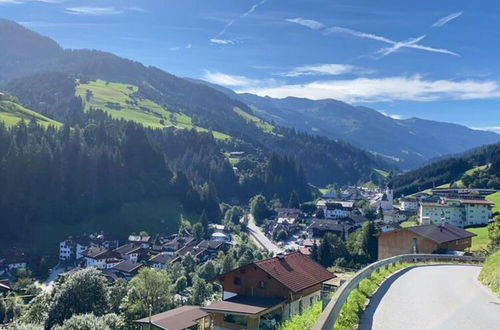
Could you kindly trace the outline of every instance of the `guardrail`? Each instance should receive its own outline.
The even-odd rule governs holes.
[[[364,279],[370,276],[375,270],[394,264],[404,262],[448,262],[479,263],[484,262],[484,258],[468,256],[459,256],[432,254],[406,254],[392,257],[378,261],[367,266],[356,273],[352,278],[348,280],[338,288],[334,295],[320,316],[320,317],[311,330],[332,330],[338,316],[342,307],[346,301],[351,291],[357,288],[359,283]]]

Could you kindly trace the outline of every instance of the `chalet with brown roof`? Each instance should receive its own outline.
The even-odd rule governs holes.
[[[421,253],[430,253],[450,251],[465,251],[471,247],[471,238],[476,235],[458,227],[446,223],[441,225],[427,225],[396,229],[391,231],[383,232],[378,235],[378,260],[402,254]]]
[[[206,312],[210,314],[215,329],[272,329],[281,322],[295,315],[300,314],[313,303],[320,300],[323,282],[333,279],[334,275],[320,265],[301,253],[297,252],[286,255],[280,255],[276,257],[251,263],[216,277],[223,287],[223,300],[202,308]]]

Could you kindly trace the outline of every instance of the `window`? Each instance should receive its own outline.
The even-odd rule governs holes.
[[[265,289],[264,288],[266,287],[265,283],[266,284],[264,281],[259,281],[259,288]]]
[[[241,285],[241,278],[239,277],[235,277],[233,283],[236,285]]]
[[[246,327],[247,325],[247,317],[245,316],[240,315],[224,314],[224,322],[230,323]]]

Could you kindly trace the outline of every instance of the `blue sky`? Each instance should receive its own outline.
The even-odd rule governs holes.
[[[63,47],[101,49],[157,67],[180,76],[205,79],[237,90],[276,97],[296,96],[316,99],[333,98],[374,108],[395,118],[417,117],[459,123],[471,127],[500,131],[500,32],[500,3],[494,0],[480,1],[381,0],[377,1],[335,0],[105,0],[95,1],[33,0],[0,0],[0,17],[14,20],[59,42]]]

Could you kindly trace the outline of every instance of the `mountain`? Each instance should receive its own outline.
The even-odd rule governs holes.
[[[301,131],[322,135],[335,139],[341,139],[385,157],[404,169],[415,168],[422,165],[431,159],[461,152],[482,145],[495,143],[500,141],[500,135],[492,132],[473,130],[462,125],[412,118],[403,120],[393,119],[371,108],[351,105],[340,101],[329,99],[315,101],[307,99],[290,97],[282,99],[263,97],[247,93],[238,94],[229,89],[218,86],[218,90],[233,98],[249,105],[257,116],[278,125],[294,128]]]
[[[151,128],[178,128],[212,132],[219,141],[220,152],[245,151],[252,160],[267,161],[275,154],[289,158],[305,171],[305,175],[311,183],[321,186],[331,183],[342,185],[366,180],[374,168],[389,169],[393,168],[382,159],[347,143],[302,133],[261,120],[248,105],[210,86],[178,77],[154,67],[146,67],[140,63],[97,50],[64,50],[55,42],[10,21],[0,20],[0,44],[11,44],[9,52],[1,54],[0,68],[2,85],[4,89],[18,97],[22,104],[46,116],[67,123],[78,123],[78,109],[82,106],[86,112],[97,109],[103,110],[114,119],[131,120]],[[23,68],[20,72],[12,70],[12,66]],[[248,162],[243,164],[252,164],[254,171],[257,165]],[[27,54],[41,53],[39,57]]]
[[[451,185],[458,188],[464,187],[500,189],[500,143],[472,149],[459,155],[439,160],[418,169],[397,175],[393,177],[393,183],[395,196],[408,195],[427,189],[445,185],[447,187]]]

